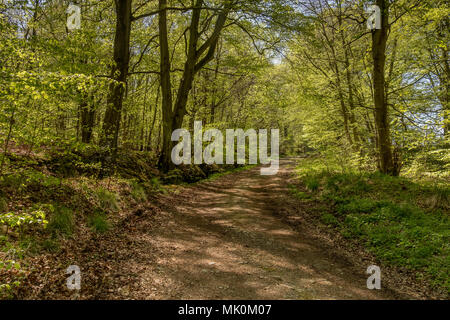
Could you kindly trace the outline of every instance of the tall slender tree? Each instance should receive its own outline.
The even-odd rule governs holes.
[[[113,65],[111,69],[111,77],[114,81],[110,85],[109,93],[107,101],[107,109],[104,118],[103,128],[102,132],[101,145],[107,147],[114,152],[117,150],[119,132],[123,102],[130,60],[130,43],[132,16],[132,0],[115,0],[116,24],[114,44],[114,58]]]
[[[381,28],[372,30],[372,46],[373,68],[373,82],[375,113],[375,120],[378,137],[379,167],[382,173],[393,175],[398,175],[398,171],[394,165],[388,113],[388,107],[385,89],[386,83],[385,76],[386,54],[386,49],[389,32],[389,0],[377,0],[376,5],[381,9]]]

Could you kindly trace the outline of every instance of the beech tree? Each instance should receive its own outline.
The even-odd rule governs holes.
[[[221,8],[215,10],[216,22],[212,33],[203,42],[199,41],[206,30],[199,30],[202,11],[207,9],[203,9],[204,0],[196,0],[193,6],[191,20],[188,29],[189,37],[187,45],[187,55],[182,74],[182,78],[177,91],[175,102],[173,104],[172,93],[170,52],[168,40],[167,15],[167,0],[159,0],[159,30],[161,62],[160,72],[161,78],[162,102],[163,126],[163,143],[160,164],[162,168],[167,170],[172,166],[171,155],[171,151],[173,144],[171,140],[171,136],[174,129],[181,128],[186,112],[186,106],[188,101],[188,97],[191,90],[195,75],[209,62],[214,58],[214,55],[221,32],[225,25],[227,18],[232,6],[232,2],[227,0]]]
[[[380,30],[366,30],[367,15],[363,2],[310,0],[302,1],[275,0],[269,1],[170,1],[113,0],[104,1],[80,0],[82,27],[78,30],[66,30],[68,1],[40,1],[8,2],[2,5],[1,79],[0,122],[2,152],[6,155],[14,143],[24,144],[30,153],[44,145],[68,144],[98,146],[114,155],[132,150],[147,153],[165,172],[174,168],[170,159],[172,147],[171,135],[174,130],[185,127],[192,129],[194,121],[201,120],[206,124],[224,129],[236,127],[251,128],[280,127],[286,149],[315,150],[341,156],[353,164],[394,175],[420,156],[445,158],[445,146],[448,140],[448,30],[448,9],[443,1],[435,0],[409,2],[403,0],[379,2],[382,21]]]
[[[398,175],[398,169],[394,167],[394,162],[390,132],[387,98],[385,90],[386,82],[385,78],[386,56],[386,47],[389,34],[389,1],[385,0],[377,0],[376,5],[380,8],[381,14],[381,29],[374,29],[372,32],[372,43],[373,69],[373,85],[374,93],[375,115],[375,123],[378,136],[378,142],[380,169],[384,174]]]

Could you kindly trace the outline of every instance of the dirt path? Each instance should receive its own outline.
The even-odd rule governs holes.
[[[286,180],[289,172],[290,161],[283,161],[281,174],[273,177],[260,177],[258,169],[233,174],[183,190],[179,195],[165,196],[168,204],[161,214],[166,216],[159,226],[147,224],[145,217],[127,227],[133,231],[123,235],[128,239],[127,245],[116,249],[116,262],[120,267],[105,276],[96,297],[106,299],[389,299],[409,297],[386,288],[376,292],[366,289],[365,269],[350,262],[331,247],[310,233],[307,225],[294,229],[277,214],[282,210],[288,193]]]

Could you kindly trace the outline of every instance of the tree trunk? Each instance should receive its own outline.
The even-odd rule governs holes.
[[[172,123],[171,121],[172,117],[172,94],[171,81],[170,66],[171,68],[170,59],[170,55],[168,39],[167,16],[167,0],[159,0],[159,31],[160,53],[160,73],[161,81],[162,103],[162,144],[163,144],[160,161],[161,170],[169,170],[171,159],[170,147],[171,145]]]
[[[444,74],[440,78],[440,84],[443,88],[442,89],[442,94],[440,95],[440,99],[442,106],[443,110],[444,124],[444,136],[446,139],[450,139],[450,71],[449,56],[448,51],[446,47],[442,48],[441,46],[442,60],[444,64]]]
[[[160,94],[160,86],[158,86],[158,88],[156,100],[154,108],[153,113],[152,123],[149,129],[149,133],[148,134],[146,151],[151,151],[152,149],[152,140],[153,132],[155,128],[156,121],[159,104]]]
[[[373,76],[375,115],[375,119],[378,136],[378,148],[380,164],[380,171],[385,174],[394,175],[398,175],[399,172],[395,169],[393,157],[390,133],[390,128],[388,116],[388,109],[385,90],[385,75],[386,53],[386,49],[388,37],[389,21],[388,22],[389,12],[389,5],[387,0],[377,0],[376,4],[381,10],[381,29],[375,30],[372,33],[372,54],[374,63]]]
[[[91,142],[92,138],[93,129],[95,120],[95,111],[92,105],[89,105],[88,101],[83,101],[80,106],[81,112],[81,117],[80,115],[81,121],[80,120],[81,128],[81,134],[82,142],[88,144]]]
[[[349,116],[349,120],[352,128],[355,146],[358,151],[360,148],[360,140],[357,125],[356,119],[354,111],[355,111],[354,94],[353,90],[352,77],[350,68],[351,66],[350,65],[348,49],[346,49],[348,48],[344,49],[345,54],[344,54],[346,70],[346,76],[348,91]]]
[[[177,95],[174,106],[172,103],[172,96],[170,72],[170,57],[168,41],[167,22],[167,0],[159,0],[159,30],[161,61],[160,71],[161,75],[162,105],[163,130],[162,149],[159,165],[163,171],[167,171],[173,168],[174,166],[171,160],[171,152],[173,145],[171,138],[172,132],[177,129],[181,128],[186,112],[186,107],[195,76],[205,65],[213,59],[221,31],[224,27],[230,9],[228,2],[226,6],[218,15],[214,30],[211,36],[201,45],[198,44],[200,38],[199,29],[203,0],[197,0],[192,13],[191,23],[189,29],[189,39],[187,51],[187,56],[181,81],[177,91]],[[202,59],[200,58],[206,53]]]
[[[115,154],[117,150],[121,116],[124,96],[128,73],[130,57],[130,42],[132,9],[132,0],[116,0],[116,18],[117,16],[114,46],[114,64],[111,71],[111,78],[116,81],[110,85],[107,103],[107,108],[104,119],[101,143],[101,145],[107,147]]]
[[[218,85],[217,84],[219,70],[220,66],[221,54],[221,49],[219,45],[219,47],[216,59],[216,64],[214,72],[213,88],[212,92],[210,109],[211,117],[211,123],[215,123],[216,119],[217,98]]]
[[[352,79],[353,81],[351,66],[350,62],[351,48],[349,43],[347,43],[342,21],[343,15],[341,6],[341,2],[338,2],[338,6],[339,10],[338,15],[339,30],[344,53],[344,62],[348,92],[348,106],[349,104],[348,116],[353,134],[354,144],[356,151],[359,151],[360,147],[360,139],[358,131],[355,113],[355,102]],[[340,71],[336,68],[338,73]]]

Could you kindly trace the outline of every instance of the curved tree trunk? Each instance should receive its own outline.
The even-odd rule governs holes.
[[[181,128],[185,116],[187,112],[186,107],[195,76],[205,65],[213,59],[219,38],[231,9],[231,4],[227,2],[223,10],[218,14],[213,33],[203,43],[199,43],[201,33],[199,31],[202,10],[203,0],[197,0],[193,9],[189,31],[189,40],[187,46],[187,57],[184,66],[183,75],[180,83],[178,87],[175,103],[173,105],[170,71],[171,67],[170,60],[170,54],[168,40],[167,15],[167,0],[159,0],[159,30],[161,63],[160,70],[161,78],[163,131],[162,148],[159,165],[163,171],[167,171],[173,168],[174,166],[171,160],[171,151],[174,144],[171,140],[172,131]]]

